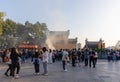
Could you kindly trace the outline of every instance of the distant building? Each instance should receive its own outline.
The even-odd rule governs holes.
[[[115,48],[115,46],[110,46],[106,47],[106,49],[111,50],[111,49],[114,50]]]
[[[81,43],[79,43],[76,45],[76,49],[80,49],[79,48],[81,49]]]
[[[120,49],[120,41],[118,41],[115,46],[116,49]]]
[[[102,39],[101,39],[98,41],[88,41],[88,39],[86,39],[85,42],[85,47],[84,48],[94,49],[99,48],[105,48],[105,42],[104,44]]]
[[[69,49],[76,48],[77,40],[77,38],[68,38],[70,33],[70,31],[68,30],[66,31],[49,31],[47,34],[47,41],[46,42],[49,48],[56,49]]]

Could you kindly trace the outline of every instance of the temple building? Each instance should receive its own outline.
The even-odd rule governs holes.
[[[85,44],[84,48],[93,49],[101,48],[105,48],[105,44],[101,38],[99,41],[88,41],[88,39],[85,40]]]
[[[47,44],[49,48],[54,49],[71,49],[76,48],[77,40],[77,38],[68,38],[70,33],[70,30],[66,30],[68,31],[48,31],[47,36],[46,44]]]
[[[116,49],[120,49],[120,40],[116,43],[115,47]]]

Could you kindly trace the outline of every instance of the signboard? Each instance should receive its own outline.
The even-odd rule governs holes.
[[[39,48],[37,47],[39,46],[35,45],[23,44],[22,44],[17,47],[19,48],[24,48],[28,49],[33,48]]]

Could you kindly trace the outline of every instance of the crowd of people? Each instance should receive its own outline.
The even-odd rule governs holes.
[[[109,62],[111,61],[115,61],[120,60],[120,55],[119,50],[114,51],[116,50],[109,50],[107,53],[108,57],[107,55],[107,58]]]
[[[44,70],[42,75],[47,76],[48,74],[48,63],[55,63],[57,61],[61,61],[62,63],[63,71],[67,71],[66,65],[69,64],[71,64],[72,67],[76,67],[78,65],[79,67],[81,62],[85,65],[83,66],[88,66],[90,69],[91,67],[95,68],[96,66],[98,55],[97,51],[96,50],[88,49],[70,49],[72,50],[66,49],[54,50],[48,49],[45,47],[44,47],[40,49],[29,49],[31,50],[25,49],[19,49],[15,48],[5,49],[3,53],[2,51],[3,56],[2,54],[2,62],[4,62],[8,64],[8,68],[5,72],[5,75],[8,76],[12,76],[14,78],[19,78],[19,74],[21,65],[22,64],[26,63],[26,61],[29,57],[30,58],[32,63],[33,63],[36,76],[37,75],[41,74],[40,73],[40,64],[42,60],[43,68]],[[111,51],[108,52],[108,61],[114,61],[116,56],[116,59],[119,53],[117,51],[115,52],[111,50]]]

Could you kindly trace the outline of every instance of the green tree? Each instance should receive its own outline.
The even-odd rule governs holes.
[[[42,23],[41,25],[41,29],[42,33],[41,31],[41,36],[44,41],[46,40],[46,33],[48,30],[46,23]]]
[[[46,23],[42,23],[41,26],[41,30],[43,31],[47,31],[48,29]]]
[[[3,35],[6,36],[11,35],[15,36],[16,32],[16,22],[15,22],[10,19],[6,19],[2,28],[3,30]]]
[[[25,27],[23,24],[18,23],[17,25],[16,23],[16,28],[17,26],[16,31],[16,35],[19,37],[24,36],[26,28]]]
[[[37,22],[33,25],[34,29],[34,33],[35,33],[37,38],[40,38],[41,28],[41,26],[39,22]]]
[[[8,27],[6,27],[8,32],[6,32],[10,35],[11,35],[15,36],[16,34],[16,22],[12,21],[14,20],[8,19],[4,22],[6,22],[6,26]]]
[[[31,22],[30,24],[29,21],[26,21],[25,24],[26,29],[27,28],[31,28],[32,26]]]
[[[3,21],[5,14],[6,13],[0,12],[0,35],[2,35],[2,30],[3,32],[2,27],[4,23],[4,19]]]
[[[2,35],[2,27],[0,23],[0,35]]]

